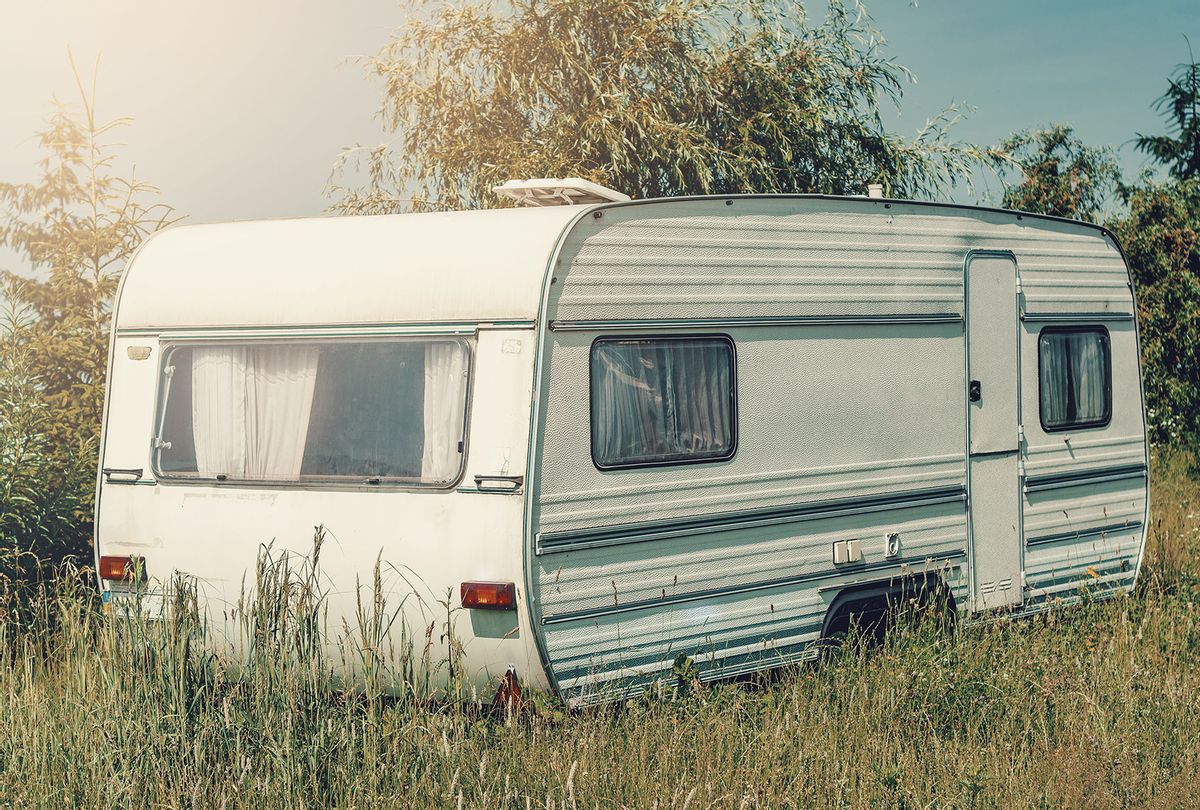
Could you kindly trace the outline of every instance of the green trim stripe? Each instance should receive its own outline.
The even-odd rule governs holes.
[[[1097,528],[1066,532],[1041,536],[1027,539],[1026,546],[1030,547],[1068,541],[1076,541],[1088,538],[1106,535],[1112,533],[1124,533],[1135,530],[1140,530],[1143,526],[1142,521],[1130,521],[1125,523],[1105,525]]]
[[[1065,473],[1027,477],[1024,488],[1026,493],[1032,493],[1084,485],[1139,478],[1145,478],[1147,469],[1145,464],[1135,464]]]
[[[939,313],[919,314],[804,316],[707,318],[648,320],[555,320],[549,324],[551,331],[600,331],[625,329],[666,330],[694,328],[780,327],[785,326],[822,326],[904,324],[936,324],[963,323],[962,313]]]
[[[905,566],[922,566],[922,570],[929,570],[966,556],[965,550],[958,550],[927,557],[914,557],[881,561],[873,564],[849,563],[834,569],[825,569],[811,573],[745,584],[708,589],[660,598],[643,600],[623,604],[543,616],[541,622],[543,626],[597,618],[654,608],[672,606],[691,602],[745,594],[799,585],[821,580],[856,574],[895,570],[897,575],[915,573],[903,570]]]
[[[117,337],[158,337],[164,340],[217,339],[268,337],[285,337],[292,338],[408,335],[447,334],[472,334],[481,329],[533,329],[536,323],[531,320],[473,321],[415,323],[276,325],[209,326],[122,328],[116,330]]]
[[[538,534],[536,547],[538,555],[597,548],[704,534],[719,533],[740,529],[904,509],[956,502],[966,507],[966,490],[962,485],[957,486],[824,501],[679,519],[662,520],[591,529],[544,533]]]

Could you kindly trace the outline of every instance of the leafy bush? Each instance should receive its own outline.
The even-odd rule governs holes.
[[[1200,439],[1200,180],[1150,183],[1126,191],[1129,212],[1108,222],[1125,251],[1136,283],[1143,358],[1143,380],[1147,401],[1150,438],[1156,444],[1196,446]]]
[[[44,564],[70,557],[85,558],[88,554],[86,527],[90,526],[92,480],[95,476],[94,439],[85,439],[73,446],[64,446],[49,434],[54,418],[52,405],[46,401],[40,378],[36,374],[30,348],[19,339],[24,323],[11,313],[6,322],[0,325],[0,610],[1,618],[27,624],[28,596],[50,570]]]

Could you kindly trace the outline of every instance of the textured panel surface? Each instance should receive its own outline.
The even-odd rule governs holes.
[[[957,502],[718,532],[667,533],[655,539],[537,554],[537,537],[722,514],[966,486],[966,363],[964,339],[964,262],[970,250],[1012,250],[1022,274],[1021,312],[1043,317],[1072,312],[1131,314],[1125,266],[1115,245],[1095,229],[995,212],[943,209],[865,200],[736,199],[663,202],[603,209],[580,220],[562,242],[543,317],[551,324],[621,322],[602,331],[547,329],[542,346],[530,522],[531,584],[549,667],[559,686],[576,698],[605,689],[626,690],[668,673],[677,654],[692,657],[708,678],[807,656],[838,588],[897,575],[905,566],[942,568],[960,606],[968,605],[965,507]],[[737,347],[738,445],[734,458],[719,463],[601,472],[590,461],[588,349],[599,335],[638,334],[649,322],[672,321],[671,334],[728,334]],[[1113,324],[1115,387],[1130,401],[1115,413],[1112,428],[1079,438],[1082,450],[1104,465],[1109,457],[1143,457],[1134,329],[1129,321]],[[1043,470],[1078,469],[1061,439],[1026,429],[1030,464]],[[1019,400],[1027,422],[1036,416],[1036,323],[1021,327],[1022,377]],[[834,318],[882,320],[892,316],[942,318],[942,322],[719,326],[704,321]],[[865,560],[853,571],[833,566],[832,542],[859,538]],[[1032,559],[1045,560],[1094,538],[1040,546]],[[1009,526],[1019,526],[1020,502],[1014,471],[1010,488]],[[886,558],[884,537],[899,531],[902,549],[895,559]],[[1140,531],[1132,530],[1119,550],[1140,551]],[[1021,554],[1016,529],[1010,529],[1012,553]],[[1019,565],[1008,587],[1020,594]],[[1050,515],[1030,514],[1054,531]]]
[[[1018,396],[1017,344],[1016,267],[1013,258],[983,255],[970,258],[967,271],[969,353],[968,376],[972,384],[979,381],[980,399],[968,403],[971,454],[1017,450]],[[1015,487],[1016,468],[1014,463],[1013,475]]]
[[[1022,602],[1020,524],[1021,516],[1018,492],[1018,459],[1015,453],[971,457],[970,465],[971,531],[972,568],[974,581],[974,609],[979,612]]]

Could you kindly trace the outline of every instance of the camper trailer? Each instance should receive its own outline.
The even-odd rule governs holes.
[[[499,189],[527,205],[493,210],[171,227],[147,241],[129,264],[116,301],[97,497],[96,560],[106,600],[158,593],[177,572],[194,578],[214,624],[236,603],[262,549],[306,551],[317,525],[326,529],[321,565],[331,629],[354,620],[356,600],[379,559],[383,587],[414,636],[450,614],[469,676],[484,689],[509,673],[579,704],[633,693],[668,677],[683,654],[706,681],[812,659],[824,639],[916,582],[942,592],[962,620],[1023,615],[1130,590],[1142,559],[1148,510],[1147,448],[1133,289],[1121,248],[1103,227],[1018,212],[870,197],[742,196],[631,200],[590,183],[562,180],[509,183]]]

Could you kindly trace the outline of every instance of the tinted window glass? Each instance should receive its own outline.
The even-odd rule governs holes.
[[[1102,328],[1073,329],[1047,328],[1041,334],[1039,340],[1039,389],[1041,422],[1046,431],[1106,425],[1111,418],[1111,356],[1108,333]]]
[[[591,432],[593,461],[600,468],[726,459],[733,455],[735,444],[734,349],[728,338],[698,338],[630,339],[599,340],[593,344],[591,355]]]
[[[279,482],[319,479],[385,480],[437,485],[453,484],[461,471],[469,355],[464,341],[443,339],[395,341],[176,346],[167,353],[156,458],[160,475]]]

